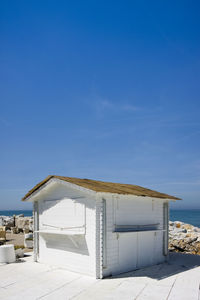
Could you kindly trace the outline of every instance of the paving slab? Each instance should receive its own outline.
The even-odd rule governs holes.
[[[45,264],[35,263],[31,255],[22,259],[18,263],[0,265],[0,300],[17,300],[21,299],[32,300],[67,300],[71,299],[76,300],[152,300],[200,300],[200,256],[191,255],[187,255],[179,253],[172,253],[168,262],[150,267],[118,275],[101,280],[75,273],[59,268],[53,267]]]

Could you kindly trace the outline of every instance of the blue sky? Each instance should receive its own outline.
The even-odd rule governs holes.
[[[21,197],[38,182],[48,175],[53,174],[136,184],[181,197],[185,200],[175,204],[175,208],[200,208],[200,83],[200,1],[40,1],[2,1],[0,5],[0,156],[0,209],[27,209],[31,206],[20,202]]]

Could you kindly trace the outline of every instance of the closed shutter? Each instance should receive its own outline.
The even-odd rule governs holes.
[[[80,227],[85,225],[85,205],[81,203],[75,201],[71,199],[63,199],[61,200],[57,200],[51,201],[45,200],[42,204],[41,228],[39,229],[43,229],[48,227],[50,229],[57,228],[68,229],[66,228]]]

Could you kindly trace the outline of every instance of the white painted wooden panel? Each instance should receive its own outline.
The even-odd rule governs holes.
[[[117,273],[127,272],[133,270],[147,266],[153,265],[155,260],[157,262],[158,257],[155,257],[155,236],[154,232],[136,232],[134,233],[123,233],[119,235],[118,240],[119,265],[117,271]]]
[[[85,225],[85,235],[72,236],[55,234],[41,233],[39,236],[39,262],[45,263],[80,273],[95,276],[96,274],[96,251],[95,247],[96,243],[96,215],[95,198],[83,194],[62,185],[54,185],[54,189],[53,189],[39,200],[39,230],[52,230],[54,229],[43,224],[47,224],[60,227],[80,226]],[[63,233],[66,230],[62,230]]]
[[[120,234],[118,241],[119,245],[119,270],[120,274],[122,272],[136,269],[137,265],[137,255],[138,257],[137,248],[137,233],[128,233],[126,234]]]
[[[41,227],[49,227],[51,230],[53,226],[56,227],[66,228],[70,227],[83,226],[85,225],[85,208],[84,204],[76,202],[75,200],[69,199],[64,199],[66,198],[58,200],[50,201],[46,200],[42,202],[41,202],[43,213],[42,211],[41,221],[42,219]]]
[[[130,199],[130,197],[121,196],[113,197],[109,194],[106,198],[106,209],[107,247],[107,264],[104,270],[104,276],[107,276],[119,273],[121,269],[119,263],[123,256],[123,251],[126,253],[124,257],[128,255],[127,253],[131,253],[131,233],[127,237],[122,239],[126,240],[123,247],[125,249],[119,252],[119,243],[123,245],[123,241],[119,242],[123,233],[120,234],[119,240],[117,238],[117,234],[112,233],[116,225],[142,225],[159,223],[158,228],[163,229],[163,206],[164,200],[158,199],[146,199],[143,197],[138,197],[134,199]],[[141,265],[157,264],[164,261],[165,257],[163,254],[163,231],[157,231],[156,234],[152,232],[151,233],[143,232],[140,234],[144,234],[144,240],[140,242],[140,246],[137,242],[137,248],[143,249],[144,255],[140,254],[139,260]],[[146,237],[145,234],[151,234]],[[138,233],[132,233],[132,235],[137,234]],[[147,242],[144,242],[146,238]],[[131,257],[129,257],[130,261]]]
[[[156,232],[155,234],[154,245],[154,262],[155,264],[163,262],[163,259],[164,261],[166,257],[163,254],[163,234],[164,234],[161,230],[160,232]]]
[[[160,223],[159,215],[157,214],[158,204],[155,200],[148,200],[138,199],[136,198],[135,200],[129,199],[120,199],[116,200],[116,219],[115,224],[120,225],[142,225],[149,224]]]
[[[154,254],[155,241],[155,237],[154,232],[138,232],[138,262],[137,267],[139,268],[151,265],[154,263],[154,258],[155,252]]]

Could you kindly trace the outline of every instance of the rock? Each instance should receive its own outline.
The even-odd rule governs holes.
[[[15,233],[23,232],[24,230],[27,232],[33,232],[33,217],[24,217],[22,213],[21,215],[17,216],[15,216],[15,215],[11,217],[9,216],[0,216],[0,226],[5,226],[6,228],[7,233],[9,231],[7,230],[15,231]],[[17,229],[12,229],[15,228]]]
[[[187,233],[186,236],[187,237],[191,237],[191,233]]]
[[[13,234],[17,234],[18,232],[17,233],[17,228],[15,227],[11,227],[11,233]]]
[[[33,234],[31,233],[27,234],[25,234],[24,239],[24,246],[27,248],[31,248],[29,249],[33,248]]]
[[[30,218],[29,221],[29,231],[33,232],[33,218]]]
[[[12,226],[13,228],[14,224],[14,218],[12,217],[6,217],[8,216],[4,217],[4,222],[3,226],[6,226],[6,229],[11,229]]]
[[[194,226],[189,224],[185,224],[185,223],[178,221],[174,221],[176,222],[169,222],[169,249],[170,251],[183,252],[193,254],[199,254],[200,256],[200,228]]]
[[[200,228],[196,227],[194,227],[193,230],[195,232],[199,232],[200,234]]]
[[[184,232],[182,233],[187,233],[187,230],[183,228],[179,227],[177,227],[172,230],[174,233],[179,233]]]
[[[181,226],[180,222],[179,224],[178,222],[176,225],[176,228],[180,228]]]
[[[24,250],[22,248],[18,248],[20,249],[15,250],[16,258],[20,258],[24,257]]]
[[[193,226],[189,224],[184,224],[182,227],[187,230],[192,230]]]
[[[33,221],[32,217],[16,217],[16,221],[15,219],[16,226],[19,232],[23,232],[24,230],[28,232],[31,231],[33,231]]]
[[[200,242],[197,242],[195,245],[195,246],[198,252],[199,250],[200,252]]]
[[[194,238],[191,237],[187,239],[185,239],[185,242],[190,243],[191,243],[197,240],[197,237],[192,237]]]

